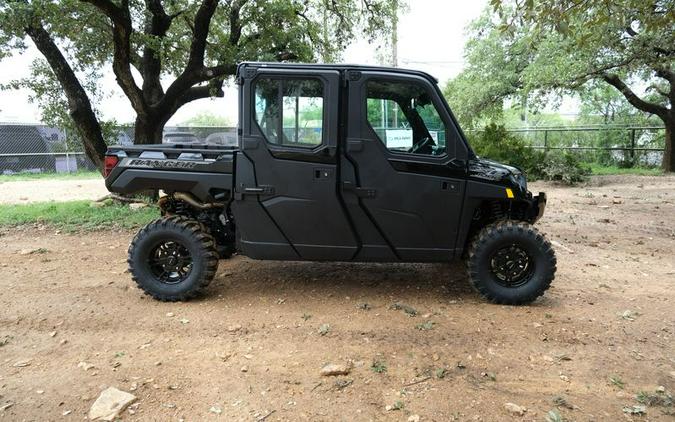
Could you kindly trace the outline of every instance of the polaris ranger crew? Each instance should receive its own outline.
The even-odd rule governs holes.
[[[186,300],[200,293],[214,277],[219,261],[235,253],[266,260],[374,262],[445,262],[460,258],[466,259],[471,285],[488,300],[503,304],[526,304],[543,294],[553,281],[557,262],[550,243],[533,225],[543,214],[547,199],[544,193],[533,196],[520,169],[479,158],[472,150],[443,97],[434,77],[419,71],[367,66],[263,63],[240,63],[236,78],[239,88],[238,147],[225,147],[193,143],[110,147],[105,158],[106,187],[112,192],[128,194],[151,189],[165,192],[159,201],[162,217],[138,231],[129,248],[129,271],[140,288],[160,301]]]

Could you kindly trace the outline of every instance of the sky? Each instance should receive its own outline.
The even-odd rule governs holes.
[[[408,0],[408,10],[399,16],[398,40],[398,57],[399,67],[423,70],[438,78],[442,84],[459,73],[463,66],[463,47],[466,41],[465,28],[472,20],[478,17],[487,4],[487,0],[477,0],[457,2],[445,0]],[[235,88],[227,87],[223,98],[206,99],[193,102],[183,107],[173,116],[167,125],[177,125],[193,116],[206,112],[224,116],[235,122],[237,117],[237,93]],[[31,104],[28,99],[29,94],[26,90],[12,91],[0,91],[0,122],[19,122],[32,123],[40,121],[40,112],[36,104]],[[115,81],[110,67],[101,85],[107,97],[99,107],[105,119],[113,118],[122,123],[133,122],[134,113]],[[28,75],[31,62],[40,56],[36,48],[30,48],[26,53],[0,61],[0,85]],[[349,46],[343,55],[343,62],[361,64],[378,64],[376,48],[364,41],[358,41]]]

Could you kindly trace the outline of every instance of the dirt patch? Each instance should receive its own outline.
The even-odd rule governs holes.
[[[641,390],[654,395],[659,385],[672,394],[675,389],[675,283],[675,177],[644,178],[625,177],[575,189],[536,185],[533,190],[547,190],[550,200],[540,228],[558,243],[558,273],[552,289],[532,306],[514,307],[488,305],[469,289],[462,265],[401,265],[259,262],[240,257],[222,263],[206,297],[187,303],[159,303],[140,294],[125,271],[126,248],[132,233],[103,232],[77,236],[37,229],[5,231],[0,238],[0,407],[13,402],[0,416],[14,420],[82,419],[100,392],[110,385],[134,393],[139,400],[121,415],[126,420],[261,420],[406,420],[416,414],[424,420],[541,420],[554,407],[568,420],[618,420],[630,416],[623,410],[641,410],[634,396]],[[648,420],[672,420],[673,408],[660,403],[645,407]],[[349,375],[321,376],[321,370],[329,363],[344,366]],[[508,402],[528,409],[519,417]]]
[[[95,179],[51,180],[47,179],[39,180],[0,182],[0,204],[22,204],[34,202],[57,201],[84,200],[94,200],[103,197],[109,193],[106,189],[102,178]]]

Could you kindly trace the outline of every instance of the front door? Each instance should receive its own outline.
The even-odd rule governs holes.
[[[338,196],[337,146],[338,138],[338,105],[339,75],[338,71],[279,69],[260,67],[246,68],[242,73],[240,93],[240,128],[242,132],[241,149],[236,162],[235,212],[241,248],[247,256],[266,259],[351,260],[357,249],[357,241]]]
[[[407,261],[447,261],[455,256],[458,226],[465,186],[465,163],[467,149],[436,85],[426,78],[419,75],[370,71],[349,74],[349,99],[345,156],[348,168],[344,170],[342,190],[350,213],[359,233],[370,233],[374,245],[361,249],[358,259],[365,260],[377,259],[389,249],[396,259]]]

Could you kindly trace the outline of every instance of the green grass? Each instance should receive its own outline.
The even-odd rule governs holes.
[[[95,179],[103,177],[98,171],[78,171],[78,172],[66,173],[19,173],[12,175],[0,175],[0,181],[1,182],[40,180],[67,180],[90,179]]]
[[[113,228],[138,228],[159,217],[160,213],[156,207],[150,207],[134,210],[125,205],[113,204],[98,208],[90,206],[91,201],[70,201],[66,202],[48,202],[14,205],[0,205],[0,227],[8,227],[39,223],[49,225],[67,231],[89,231]]]
[[[655,176],[664,175],[663,171],[659,168],[644,168],[640,167],[630,168],[623,168],[616,166],[605,166],[595,163],[590,163],[591,170],[593,175],[632,175]]]

